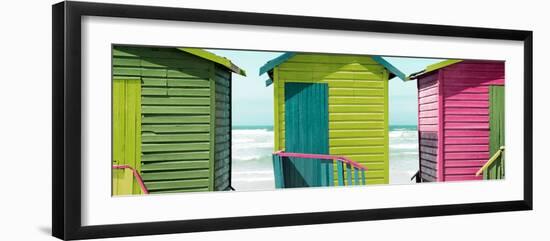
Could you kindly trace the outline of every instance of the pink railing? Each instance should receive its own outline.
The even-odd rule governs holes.
[[[140,174],[132,167],[128,165],[113,165],[112,168],[115,169],[129,169],[132,171],[133,175],[140,186],[141,190],[142,190],[143,194],[149,194],[147,187],[146,187]]]

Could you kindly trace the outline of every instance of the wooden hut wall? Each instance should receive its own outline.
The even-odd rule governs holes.
[[[329,89],[329,154],[345,156],[368,167],[367,184],[382,184],[389,183],[388,130],[388,80],[389,72],[382,66],[367,56],[344,55],[308,54],[297,54],[274,69],[274,77],[275,137],[275,149],[280,150],[285,148],[285,106],[284,101],[285,95],[284,84],[288,82],[315,83],[328,83]]]
[[[113,50],[113,76],[121,78],[141,78],[142,123],[142,161],[141,172],[146,185],[151,193],[170,192],[203,191],[214,189],[213,170],[214,146],[215,118],[212,109],[215,103],[211,93],[215,84],[211,81],[214,74],[215,64],[211,62],[187,53],[171,48],[163,48],[159,49],[149,48],[121,47],[117,46]],[[223,148],[217,148],[219,154]],[[220,141],[222,135],[228,132],[220,133]],[[217,168],[221,171],[221,164]]]
[[[230,181],[231,175],[231,73],[224,69],[216,67],[213,77],[215,81],[215,112],[216,120],[215,141],[214,186],[214,190],[229,190],[231,183]]]
[[[489,149],[489,138],[490,134],[489,123],[489,85],[504,85],[504,63],[488,61],[465,61],[439,70],[443,83],[443,103],[444,109],[443,132],[444,158],[444,170],[442,174],[444,181],[471,180],[482,179],[482,176],[475,177],[475,172],[490,158]]]
[[[438,142],[438,136],[439,130],[438,126],[439,118],[439,92],[438,73],[435,72],[418,80],[418,120],[419,148],[420,172],[422,181],[427,181],[429,182],[437,180]]]

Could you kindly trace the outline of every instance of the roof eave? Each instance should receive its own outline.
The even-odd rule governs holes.
[[[233,63],[228,59],[202,49],[194,48],[176,48],[179,50],[196,56],[213,62],[218,64],[224,67],[237,74],[244,76],[246,76],[246,72],[242,69]]]

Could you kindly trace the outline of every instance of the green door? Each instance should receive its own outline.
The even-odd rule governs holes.
[[[288,152],[312,154],[329,154],[328,135],[328,85],[316,83],[315,84],[301,83],[285,83],[285,151]],[[285,187],[303,187],[322,186],[321,165],[326,165],[324,161],[313,159],[290,158],[283,162],[283,167],[284,183]]]
[[[504,110],[505,112],[504,98],[505,94],[504,90],[504,86],[491,86],[490,89],[490,157],[501,148],[505,145],[505,130],[504,132],[505,125]],[[484,179],[504,179],[505,170],[504,151],[501,156],[490,165],[484,173]]]
[[[135,169],[139,172],[141,169],[141,81],[138,79],[113,79],[112,114],[112,132],[113,140],[112,149],[113,156],[112,165],[127,165]],[[112,169],[112,195],[123,195],[140,194],[141,190],[130,169]]]

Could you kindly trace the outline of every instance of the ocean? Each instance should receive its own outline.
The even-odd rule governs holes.
[[[238,191],[270,190],[274,189],[274,177],[272,165],[272,158],[274,134],[272,126],[234,126],[232,132],[232,186]],[[418,169],[418,155],[417,130],[416,126],[390,126],[390,131],[389,136],[390,140],[390,184],[411,184],[415,182],[409,179]]]

